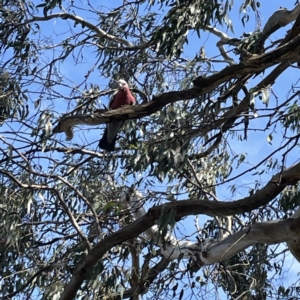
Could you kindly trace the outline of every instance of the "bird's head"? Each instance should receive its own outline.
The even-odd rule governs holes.
[[[121,79],[118,81],[119,85],[119,89],[123,89],[128,87],[128,85],[126,81],[122,79]]]

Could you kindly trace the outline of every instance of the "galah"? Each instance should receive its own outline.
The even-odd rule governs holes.
[[[109,109],[114,110],[112,109],[117,109],[125,105],[132,105],[136,102],[135,98],[132,94],[126,81],[121,79],[118,82],[119,86],[118,87],[118,91],[114,93],[114,94],[109,103]],[[122,125],[123,125],[124,121],[117,121],[119,122],[114,122],[106,124],[106,129],[101,140],[100,139],[99,146],[100,148],[109,151],[114,151],[117,134]]]

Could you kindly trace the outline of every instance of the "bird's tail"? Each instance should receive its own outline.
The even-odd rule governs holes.
[[[107,129],[106,129],[101,140],[99,142],[99,146],[100,148],[109,152],[113,151],[115,150],[116,136],[115,137],[111,142],[108,142],[107,133]]]

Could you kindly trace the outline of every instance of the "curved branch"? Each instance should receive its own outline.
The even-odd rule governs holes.
[[[275,244],[292,240],[294,238],[299,236],[300,218],[294,219],[288,219],[257,223],[245,228],[221,241],[216,241],[209,245],[205,254],[201,253],[200,258],[204,265],[213,264],[227,259],[239,252],[256,243]]]
[[[273,14],[268,20],[263,29],[262,33],[265,37],[266,38],[280,28],[283,27],[296,20],[296,19],[299,15],[300,11],[300,4],[299,4],[292,10],[288,10],[285,8],[280,9],[273,13]]]
[[[148,43],[144,43],[139,45],[135,45],[132,43],[126,40],[110,34],[91,23],[79,16],[67,13],[57,13],[53,14],[41,17],[35,16],[31,19],[27,20],[25,24],[26,24],[38,21],[47,21],[49,20],[58,18],[63,19],[68,19],[72,20],[76,23],[80,24],[84,27],[88,28],[97,34],[97,36],[116,42],[128,47],[127,50],[135,50],[142,49],[149,46],[149,44]]]
[[[272,177],[265,187],[255,193],[255,194],[240,200],[229,202],[222,201],[218,202],[214,201],[184,200],[177,201],[157,206],[150,209],[146,214],[122,229],[108,236],[97,244],[77,266],[70,281],[66,286],[60,300],[69,300],[74,299],[78,290],[85,279],[87,279],[93,267],[106,252],[114,246],[133,238],[144,232],[154,226],[156,221],[160,216],[164,209],[172,209],[176,211],[175,219],[178,220],[186,216],[191,215],[204,214],[212,216],[225,216],[248,212],[261,206],[266,204],[277,196],[288,184],[294,184],[300,180],[300,163],[295,165]],[[299,218],[295,220],[285,220],[286,223],[280,223],[287,225],[288,230],[294,232],[296,227],[298,231],[300,220]],[[290,240],[286,231],[284,241]]]
[[[116,121],[141,118],[152,114],[160,110],[168,104],[177,102],[181,100],[189,100],[202,95],[209,93],[219,86],[233,78],[254,74],[279,63],[293,62],[297,59],[300,46],[300,36],[297,36],[287,43],[268,53],[260,55],[254,55],[245,61],[238,64],[226,67],[221,71],[209,77],[199,77],[193,81],[195,87],[184,91],[174,91],[166,93],[153,97],[152,101],[139,105],[125,107],[103,113],[85,114],[70,116],[66,116],[61,118],[57,126],[53,129],[53,133],[65,132],[68,140],[72,139],[73,135],[72,127],[80,124],[93,125],[97,125]]]

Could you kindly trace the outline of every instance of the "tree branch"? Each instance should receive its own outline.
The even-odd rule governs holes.
[[[183,100],[189,100],[194,98],[211,92],[216,88],[226,82],[234,78],[256,73],[264,70],[267,68],[282,62],[293,62],[297,59],[300,46],[300,36],[297,36],[290,41],[274,50],[262,55],[253,55],[244,62],[224,68],[223,70],[209,77],[201,77],[201,76],[194,80],[195,87],[184,91],[174,91],[162,94],[158,96],[154,96],[152,101],[139,105],[125,107],[103,113],[85,114],[63,117],[60,120],[57,126],[53,129],[53,133],[65,132],[68,140],[73,138],[72,128],[77,125],[81,124],[92,125],[97,125],[116,121],[141,118],[152,114],[160,110],[168,104]]]
[[[80,23],[83,27],[87,27],[88,28],[94,32],[100,37],[102,37],[112,41],[120,43],[128,47],[133,47],[134,45],[130,42],[126,40],[119,38],[108,33],[91,23],[82,18],[82,17],[67,13],[57,13],[53,14],[41,17],[35,16],[33,18],[26,21],[27,24],[30,23],[38,21],[47,21],[53,19],[59,18],[63,20],[68,19],[72,20],[76,23]]]
[[[135,237],[149,229],[155,225],[155,221],[160,217],[163,209],[174,209],[176,212],[175,218],[178,220],[186,216],[191,215],[204,214],[212,216],[225,216],[248,212],[261,206],[266,204],[277,196],[287,185],[296,183],[300,178],[300,163],[295,165],[272,177],[265,187],[255,193],[255,194],[240,200],[229,202],[220,201],[220,202],[213,201],[187,200],[181,200],[153,207],[146,214],[122,229],[110,235],[98,243],[77,266],[70,281],[66,286],[60,300],[69,300],[74,299],[78,290],[83,282],[89,275],[92,268],[102,257],[112,247]],[[296,236],[296,232],[295,228],[299,228],[300,218],[292,220],[279,221],[285,226],[284,240],[281,240],[282,236],[280,236],[280,241],[288,241],[290,238],[287,232],[292,236]],[[225,247],[227,240],[219,247]],[[274,242],[279,240],[274,237]],[[266,228],[278,228],[276,226]]]
[[[268,20],[263,29],[262,33],[266,38],[280,28],[283,27],[296,20],[300,12],[300,4],[299,4],[292,10],[287,10],[286,8],[280,9],[273,13],[273,14]]]
[[[205,255],[200,254],[200,258],[204,265],[213,264],[227,259],[246,248],[256,243],[276,244],[289,241],[296,237],[299,237],[300,217],[296,219],[288,219],[257,223],[243,229],[236,233],[231,235],[222,241],[216,241],[207,246],[207,251]]]

